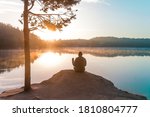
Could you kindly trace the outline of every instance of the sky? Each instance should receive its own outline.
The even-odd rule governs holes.
[[[77,15],[77,19],[73,20],[71,24],[67,27],[63,28],[63,31],[59,32],[59,31],[54,32],[47,30],[38,30],[33,32],[43,39],[89,39],[94,37],[103,36],[127,37],[136,38],[150,38],[150,0],[81,0],[80,4],[76,5],[75,9],[78,9]],[[18,19],[20,19],[20,17],[23,11],[23,2],[20,1],[22,0],[0,0],[0,22],[10,24],[15,27],[19,27],[21,29],[24,27],[19,23]]]

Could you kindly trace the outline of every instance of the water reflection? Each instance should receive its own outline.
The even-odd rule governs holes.
[[[7,72],[5,71],[9,72],[14,68],[16,68],[20,66],[24,65],[24,54],[23,50],[0,50],[0,73]],[[32,63],[38,58],[40,54],[39,51],[31,51],[31,63]]]
[[[104,77],[112,81],[118,88],[131,92],[141,94],[147,96],[150,100],[150,71],[149,73],[150,65],[150,49],[146,48],[141,49],[137,48],[101,48],[63,48],[59,49],[50,50],[46,50],[38,51],[40,50],[32,51],[31,54],[31,58],[32,62],[31,67],[31,73],[32,83],[37,83],[47,79],[59,71],[63,69],[72,69],[73,67],[71,63],[72,58],[77,56],[78,51],[83,51],[84,55],[84,56],[87,60],[87,65],[86,69],[87,71]],[[2,51],[1,49],[0,54],[0,92],[17,87],[23,86],[24,80],[24,55],[22,50],[6,50]]]
[[[114,48],[96,47],[92,48],[88,47],[71,47],[73,48],[69,47],[71,48],[63,48],[54,50],[52,51],[57,52],[61,54],[65,53],[76,54],[80,51],[81,51],[86,54],[89,54],[94,56],[109,57],[124,56],[150,56],[150,48]]]
[[[62,61],[59,54],[55,54],[51,52],[47,52],[43,54],[42,55],[38,60],[39,64],[39,65],[44,66],[44,65],[49,66],[53,66],[54,67],[59,64],[60,64],[61,60]]]
[[[53,56],[53,54],[49,52],[50,53],[44,54],[40,57],[41,65],[50,64],[48,65],[53,66],[60,63],[60,58],[58,57],[65,53],[68,54],[76,54],[80,51],[81,51],[85,54],[89,54],[95,56],[104,57],[108,57],[125,56],[150,56],[150,49],[148,48],[82,48],[84,47],[77,48],[73,47],[75,48],[62,48],[50,50],[47,51],[49,51],[56,53],[58,53],[58,55],[57,56]],[[16,68],[20,66],[24,65],[24,54],[23,50],[0,50],[0,73],[7,72],[5,71],[9,72],[14,68]],[[39,51],[37,50],[33,50],[35,51],[31,51],[31,63],[33,63],[42,53],[46,52],[47,50]]]

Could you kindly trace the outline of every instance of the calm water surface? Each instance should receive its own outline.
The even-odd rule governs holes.
[[[31,54],[31,61],[32,59],[31,67],[32,83],[38,83],[49,78],[53,75],[61,70],[66,69],[72,69],[71,59],[77,56],[77,51],[81,50],[85,53],[84,56],[87,60],[87,65],[86,70],[91,73],[99,75],[110,80],[120,89],[126,90],[126,91],[138,94],[141,94],[145,96],[149,99],[150,99],[150,49],[122,48],[70,48],[58,50],[49,51],[51,50],[43,51],[32,51]],[[24,80],[24,60],[23,51],[21,50],[1,50],[0,53],[0,92],[2,92],[8,89],[10,89],[23,86]]]

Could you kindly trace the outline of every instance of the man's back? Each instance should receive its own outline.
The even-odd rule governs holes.
[[[74,62],[73,60],[74,70],[77,72],[84,72],[85,70],[86,63],[86,59],[84,57],[80,56],[76,58]]]

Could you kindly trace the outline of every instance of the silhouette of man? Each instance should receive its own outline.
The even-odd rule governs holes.
[[[83,57],[82,56],[82,52],[80,52],[79,51],[78,56],[74,61],[74,58],[72,58],[72,63],[74,67],[75,72],[84,72],[85,70],[86,63],[86,59]]]

